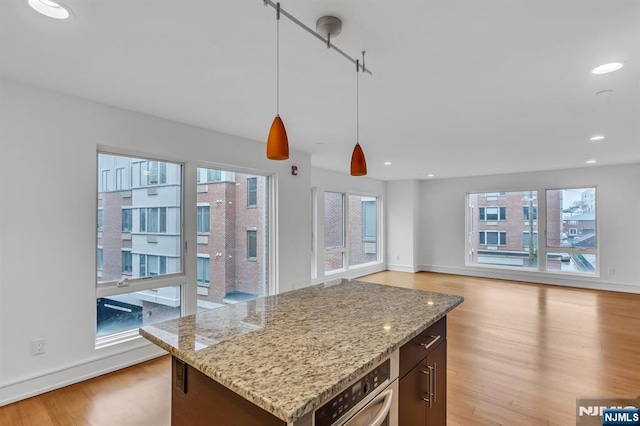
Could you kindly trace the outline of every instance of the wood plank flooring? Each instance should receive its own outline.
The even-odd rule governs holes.
[[[384,272],[361,278],[366,281],[462,295],[466,301],[449,315],[448,326],[448,425],[503,425],[507,426],[550,425],[575,425],[575,404],[577,396],[640,396],[640,295],[595,291],[440,274]],[[164,357],[0,408],[0,425],[19,425],[166,426],[170,425],[170,358]]]

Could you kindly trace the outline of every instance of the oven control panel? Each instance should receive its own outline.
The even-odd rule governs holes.
[[[385,381],[390,378],[390,361],[386,360],[340,393],[315,411],[315,426],[330,426],[380,386]]]

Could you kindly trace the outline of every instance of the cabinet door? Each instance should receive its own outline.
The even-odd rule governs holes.
[[[428,381],[428,376],[425,374],[426,368],[425,360],[422,360],[406,375],[399,381],[399,425],[404,426],[424,426],[426,418],[425,417],[427,404],[423,398],[425,398]]]
[[[429,374],[427,378],[427,391],[429,395],[430,402],[426,404],[426,425],[431,426],[446,426],[447,388],[446,384],[447,378],[447,342],[444,341],[433,351],[426,357],[426,369]]]

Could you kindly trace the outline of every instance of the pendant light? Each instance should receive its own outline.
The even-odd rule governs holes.
[[[359,76],[360,68],[359,61],[356,59],[356,72],[357,70],[356,86],[356,144],[353,151],[351,160],[350,173],[353,176],[365,176],[367,173],[367,167],[364,153],[359,143]],[[363,53],[363,69],[364,71],[364,51]]]
[[[280,3],[276,3],[277,30],[277,113],[272,123],[268,136],[266,152],[267,158],[273,160],[285,160],[289,158],[289,150],[287,134],[282,120],[279,114],[279,37],[280,7]]]

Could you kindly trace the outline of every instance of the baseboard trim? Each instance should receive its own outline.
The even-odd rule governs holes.
[[[0,385],[0,407],[15,402],[47,392],[80,382],[109,373],[165,355],[167,352],[150,343],[144,343],[114,354],[99,357],[54,369],[40,374],[16,380]]]
[[[640,286],[621,283],[603,281],[571,276],[569,277],[559,274],[540,275],[518,271],[510,271],[494,270],[487,268],[480,270],[469,268],[448,267],[429,265],[419,265],[418,271],[432,272],[488,278],[553,285],[582,289],[611,291],[627,293],[640,294]]]
[[[420,271],[419,267],[417,266],[400,265],[388,264],[388,265],[387,269],[391,271],[404,272],[414,273]]]

